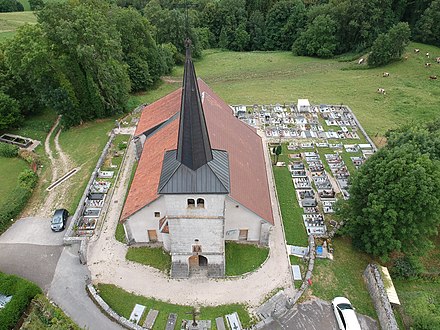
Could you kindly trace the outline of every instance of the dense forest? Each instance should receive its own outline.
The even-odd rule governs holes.
[[[38,24],[21,28],[14,37],[0,46],[0,130],[20,125],[24,117],[48,107],[63,115],[64,126],[72,126],[88,120],[125,112],[130,92],[142,91],[152,88],[161,75],[168,73],[176,63],[182,63],[184,51],[183,39],[188,34],[193,42],[193,56],[199,57],[204,48],[221,48],[235,51],[274,50],[290,50],[297,55],[328,57],[346,53],[360,54],[371,51],[367,65],[374,66],[382,65],[401,56],[409,39],[440,46],[440,1],[378,0],[365,1],[343,0],[172,0],[99,0],[59,1],[29,0],[31,9],[36,11]],[[19,11],[23,8],[17,0],[0,0],[0,12]]]

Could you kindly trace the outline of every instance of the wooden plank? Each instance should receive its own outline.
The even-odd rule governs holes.
[[[168,316],[166,328],[165,330],[174,330],[177,320],[177,314],[173,313],[170,313]]]
[[[144,328],[151,330],[153,327],[156,319],[158,315],[159,311],[151,309],[150,309],[147,315],[147,317],[143,325]]]
[[[217,330],[226,330],[226,329],[223,317],[218,317],[215,319],[216,323]]]

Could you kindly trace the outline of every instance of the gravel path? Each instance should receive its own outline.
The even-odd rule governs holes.
[[[115,230],[122,206],[134,160],[133,144],[131,142],[128,151],[127,158],[114,193],[100,236],[94,236],[89,244],[88,255],[88,263],[93,283],[110,283],[123,288],[127,291],[173,303],[182,304],[216,305],[234,303],[244,303],[254,307],[258,306],[272,290],[282,287],[286,288],[289,295],[293,293],[290,266],[284,241],[284,236],[275,195],[271,167],[271,163],[267,148],[265,148],[266,163],[269,179],[269,184],[275,223],[271,233],[269,259],[260,269],[245,277],[230,279],[218,279],[192,278],[184,280],[178,280],[172,279],[155,269],[125,260],[126,246],[116,241],[114,237]]]

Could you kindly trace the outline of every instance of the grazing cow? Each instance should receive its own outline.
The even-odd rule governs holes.
[[[364,58],[360,58],[362,59],[359,59],[358,64],[362,64],[364,62]]]
[[[388,77],[391,75],[387,72],[384,72],[383,75],[383,77]]]
[[[431,75],[429,78],[432,80],[436,80],[437,78],[437,76],[435,75]]]
[[[383,88],[378,88],[377,91],[377,93],[385,95],[386,93],[385,89]]]
[[[428,52],[425,54],[428,59],[430,57],[430,53]]]
[[[437,63],[440,64],[440,57],[437,57],[436,60]]]
[[[421,51],[417,48],[415,49],[414,50],[415,53],[419,53]]]
[[[426,68],[431,66],[431,63],[425,63],[425,66]]]

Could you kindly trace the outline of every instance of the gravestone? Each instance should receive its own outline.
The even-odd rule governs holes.
[[[215,319],[216,323],[217,330],[226,330],[226,329],[223,317],[218,317]]]
[[[150,309],[148,313],[145,321],[143,325],[144,328],[149,329],[149,330],[153,328],[155,321],[158,315],[159,311],[151,309]]]
[[[167,322],[166,329],[164,330],[174,330],[175,328],[176,323],[177,319],[177,314],[174,313],[170,313],[168,317]]]

